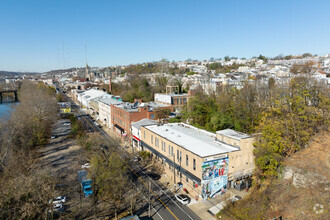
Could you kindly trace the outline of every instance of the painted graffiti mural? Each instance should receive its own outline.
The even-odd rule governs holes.
[[[228,157],[223,158],[209,161],[204,161],[202,164],[202,195],[201,195],[203,199],[212,198],[222,194],[226,192],[227,185],[228,163]]]

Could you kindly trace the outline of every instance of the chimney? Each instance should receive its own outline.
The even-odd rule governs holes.
[[[112,87],[111,86],[111,76],[110,74],[109,81],[109,93],[111,94]]]
[[[142,99],[136,99],[135,97],[134,102],[139,101],[137,102],[142,103]]]

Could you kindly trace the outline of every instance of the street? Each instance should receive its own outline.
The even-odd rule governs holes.
[[[151,186],[152,202],[151,215],[152,219],[159,219],[163,220],[172,219],[200,219],[197,215],[190,210],[189,207],[181,205],[175,198],[173,193],[167,192],[167,188],[157,181],[151,178],[146,174],[138,163],[135,163],[131,168],[129,165],[129,170],[131,171],[133,176],[137,176],[132,180],[132,184],[137,184],[144,185],[148,189],[149,181]],[[86,114],[80,110],[79,106],[73,104],[73,107],[81,118],[84,120],[88,127],[88,128],[92,128],[95,132],[98,132],[106,138],[111,142],[114,142],[113,138],[102,129],[95,125],[90,117]],[[120,156],[124,161],[128,156],[127,152],[122,148],[118,146]],[[144,206],[144,209],[138,211],[138,213],[143,218],[147,218],[146,214],[148,211],[148,206]],[[149,198],[145,197],[146,204]]]

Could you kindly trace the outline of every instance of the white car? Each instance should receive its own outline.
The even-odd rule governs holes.
[[[181,204],[186,205],[189,203],[189,197],[187,195],[181,194],[175,194],[175,197]]]
[[[80,167],[83,169],[85,169],[86,167],[86,169],[90,168],[91,164],[90,166],[90,163],[86,163]]]
[[[56,135],[52,135],[51,138],[51,139],[55,139],[56,137]]]
[[[63,205],[60,203],[56,204],[54,204],[53,209],[53,212],[59,211],[63,211]],[[51,209],[47,212],[51,212],[52,210]]]
[[[56,205],[56,204],[60,204],[66,202],[66,197],[64,196],[59,196],[54,199],[49,200],[49,203],[52,203]]]
[[[63,125],[66,126],[70,125],[72,123],[68,122],[64,122]]]

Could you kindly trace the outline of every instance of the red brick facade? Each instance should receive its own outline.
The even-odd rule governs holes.
[[[138,107],[138,111],[128,111],[115,105],[113,105],[111,109],[112,113],[112,124],[114,125],[113,130],[117,136],[121,137],[126,140],[131,140],[131,122],[135,122],[145,118],[152,119],[156,119],[155,112],[153,111],[149,111],[150,106],[146,106]],[[171,106],[167,107],[162,107],[171,109],[172,112],[173,110],[174,109]]]

